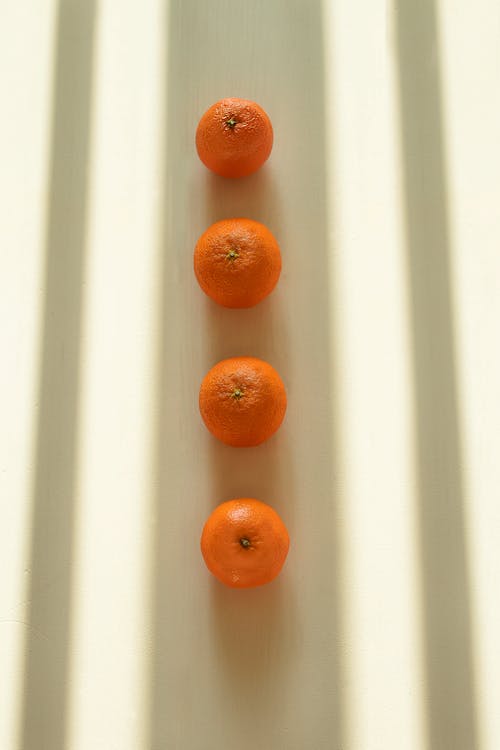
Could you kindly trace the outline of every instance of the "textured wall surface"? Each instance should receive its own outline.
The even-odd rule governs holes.
[[[1,750],[494,750],[500,748],[500,460],[500,138],[500,6],[493,0],[53,0],[4,0],[0,13],[0,746]],[[197,394],[202,375],[221,357],[245,354],[266,358],[280,371],[289,392],[289,410],[283,427],[269,442],[255,449],[232,449],[214,441],[198,415]],[[209,576],[198,549],[203,521],[217,503],[236,496],[255,496],[275,506],[290,530],[291,550],[282,575],[269,586],[244,592],[225,589]],[[282,247],[283,274],[275,293],[253,310],[219,309],[200,292],[192,272],[192,251],[198,235],[217,218],[245,216],[267,223]],[[224,95],[255,99],[268,111],[275,129],[275,149],[265,169],[242,181],[227,181],[209,174],[195,156],[194,131],[204,109]]]

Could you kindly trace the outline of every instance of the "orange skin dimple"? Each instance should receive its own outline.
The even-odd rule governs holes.
[[[281,271],[281,254],[277,241],[269,230],[261,223],[243,218],[235,218],[216,222],[205,231],[197,242],[194,254],[194,268],[197,279],[203,291],[217,303],[230,308],[244,308],[253,306],[265,298],[276,287]]]
[[[257,586],[270,582],[278,575],[285,561],[289,547],[289,538],[287,530],[278,514],[268,505],[256,499],[240,498],[220,504],[207,519],[201,536],[201,550],[208,569],[223,583],[231,587],[242,588]]]
[[[287,400],[284,384],[274,368],[262,360],[252,357],[236,357],[221,361],[210,370],[202,381],[199,397],[200,412],[206,426],[213,435],[226,444],[235,447],[249,447],[258,445],[273,435],[282,423],[286,412]]]
[[[235,178],[246,176],[260,168],[270,155],[273,143],[273,129],[269,118],[264,110],[257,104],[248,100],[237,98],[226,98],[217,102],[208,109],[199,121],[196,134],[196,146],[201,161],[212,171],[224,177]]]

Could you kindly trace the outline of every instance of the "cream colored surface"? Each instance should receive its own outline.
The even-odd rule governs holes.
[[[500,181],[500,8],[494,0],[254,0],[8,0],[0,5],[0,259],[0,415],[0,747],[4,750],[251,750],[497,750],[500,745],[500,495],[499,217]],[[240,451],[217,444],[205,430],[197,413],[197,389],[204,373],[219,357],[248,353],[266,358],[280,370],[289,391],[289,411],[283,428],[267,445]],[[267,223],[281,243],[285,270],[275,294],[252,311],[219,310],[202,296],[192,273],[192,248],[200,232],[215,219],[243,214]],[[293,544],[285,570],[273,584],[253,591],[228,591],[209,578],[197,545],[204,518],[218,501],[249,494],[274,504],[288,526]],[[226,94],[254,98],[268,110],[275,127],[275,148],[267,167],[246,181],[228,182],[207,173],[194,154],[196,120],[210,103]]]

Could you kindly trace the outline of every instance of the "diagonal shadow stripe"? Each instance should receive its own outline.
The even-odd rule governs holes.
[[[333,261],[327,233],[323,34],[321,0],[213,0],[170,0],[166,80],[165,145],[160,320],[156,440],[152,674],[149,748],[157,750],[168,747],[229,747],[343,748],[342,675],[339,653],[341,610],[335,468],[335,365],[331,356],[332,334],[328,267]],[[284,574],[269,586],[242,592],[222,588],[203,568],[198,542],[202,523],[215,503],[246,493],[273,503],[289,526],[293,548]],[[286,424],[268,443],[255,449],[233,449],[208,441],[196,407],[200,378],[219,357],[249,354],[269,359],[284,378],[290,394]],[[194,280],[191,255],[198,235],[214,220],[231,216],[247,216],[266,223],[282,243],[284,273],[276,291],[256,308],[240,311],[219,309],[203,297]],[[260,172],[241,180],[225,180],[209,174],[198,162],[194,147],[195,123],[207,107],[222,96],[240,96],[258,100],[272,116],[276,139],[271,159]]]
[[[450,275],[450,243],[445,155],[440,84],[440,54],[435,3],[431,0],[395,0],[402,138],[407,242],[407,261],[417,426],[418,507],[419,537],[422,571],[422,608],[428,720],[428,744],[431,749],[475,750],[477,743],[471,637],[469,584],[465,531],[461,441],[459,431],[452,294]]]
[[[41,352],[30,556],[28,565],[31,574],[28,596],[28,628],[25,646],[24,684],[20,734],[20,750],[63,750],[65,743],[67,697],[68,647],[70,620],[70,588],[74,527],[74,488],[76,464],[77,410],[80,373],[80,339],[87,204],[89,136],[95,8],[95,0],[60,0],[57,12],[54,100],[50,165],[48,218],[45,255],[44,304],[41,332]]]

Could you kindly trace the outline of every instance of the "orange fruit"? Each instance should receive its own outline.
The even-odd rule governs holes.
[[[278,244],[271,232],[261,223],[245,218],[223,220],[216,222],[203,233],[196,244],[194,255],[194,268],[196,277],[203,291],[217,303],[230,308],[244,308],[253,306],[266,297],[276,286],[281,270],[281,256]]]
[[[257,104],[248,100],[237,98],[226,98],[217,102],[208,109],[199,121],[196,134],[196,147],[201,161],[212,171],[224,177],[236,178],[246,176],[258,170],[268,158],[271,152],[273,143],[273,129],[269,118],[264,110]]]
[[[252,357],[235,357],[220,361],[206,375],[202,382],[199,395],[199,406],[201,415],[209,431],[225,444],[236,447],[249,447],[259,445],[275,433],[284,419],[287,403],[285,387],[279,375],[271,365],[262,360]]]
[[[256,499],[242,498],[221,503],[211,514],[205,524],[201,538],[201,551],[208,569],[223,583],[231,587],[240,588],[254,587],[270,582],[279,574],[285,561],[289,547],[289,538],[287,530],[279,515],[268,505]]]

